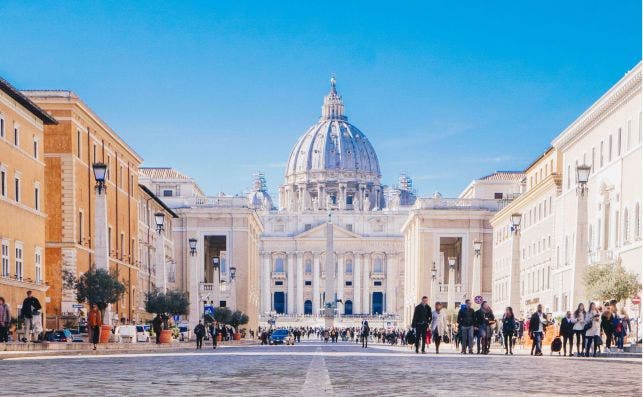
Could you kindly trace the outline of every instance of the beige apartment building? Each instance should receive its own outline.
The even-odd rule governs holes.
[[[17,315],[27,292],[30,289],[43,305],[43,319],[46,314],[46,295],[49,288],[46,276],[45,222],[47,217],[44,148],[44,131],[47,126],[54,126],[57,122],[53,117],[31,101],[5,80],[0,78],[0,244],[1,248],[0,293],[10,307],[12,317]]]

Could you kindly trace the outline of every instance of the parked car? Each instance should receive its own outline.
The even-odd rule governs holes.
[[[136,338],[137,342],[150,342],[150,326],[148,325],[137,325],[136,328]]]
[[[293,334],[289,330],[283,329],[277,329],[272,332],[268,340],[269,344],[274,345],[278,344],[293,345],[295,344],[295,340]]]
[[[44,336],[44,341],[49,342],[72,342],[72,337],[71,332],[67,329],[62,330],[47,331]]]

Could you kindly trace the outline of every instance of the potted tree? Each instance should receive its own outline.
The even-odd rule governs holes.
[[[126,286],[118,280],[117,274],[103,269],[93,269],[81,275],[77,280],[67,280],[75,286],[77,302],[81,303],[96,304],[101,313],[103,324],[101,328],[100,339],[100,343],[105,343],[109,342],[111,331],[111,325],[109,325],[109,320],[105,315],[105,311],[109,304],[115,303],[121,299],[126,290]]]
[[[145,310],[149,313],[160,315],[163,321],[163,328],[159,338],[161,343],[170,343],[173,337],[173,332],[169,327],[169,318],[176,315],[184,315],[189,313],[189,301],[187,296],[184,292],[178,291],[169,291],[165,293],[154,290],[146,294]]]
[[[232,317],[232,313],[229,308],[223,307],[217,307],[214,311],[214,318],[221,326],[225,326],[225,325],[230,323]],[[217,335],[217,341],[222,341],[222,333],[219,332]]]
[[[241,340],[241,335],[239,331],[239,326],[243,325],[248,323],[249,317],[244,313],[236,309],[231,315],[229,324],[233,327],[235,331],[234,336],[234,340]]]

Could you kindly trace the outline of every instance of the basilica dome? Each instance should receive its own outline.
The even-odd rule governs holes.
[[[374,149],[365,135],[357,128],[348,122],[347,118],[344,114],[344,107],[341,96],[337,93],[335,78],[332,78],[330,92],[325,96],[322,108],[322,114],[318,122],[309,128],[298,140],[290,154],[285,173],[286,183],[336,181],[341,182],[378,183],[381,175],[378,159]]]

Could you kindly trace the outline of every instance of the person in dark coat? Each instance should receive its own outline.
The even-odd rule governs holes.
[[[542,356],[542,342],[546,327],[548,323],[544,314],[543,309],[541,303],[537,307],[537,311],[533,313],[530,319],[529,324],[529,331],[533,340],[533,344],[532,349],[535,349],[535,356]]]
[[[503,316],[502,321],[502,331],[504,339],[505,351],[505,355],[509,354],[513,355],[513,339],[516,333],[516,329],[517,323],[513,311],[512,307],[507,307]]]
[[[218,327],[218,322],[215,320],[209,327],[209,332],[211,336],[213,343],[213,349],[217,349],[217,340],[219,332]]]
[[[27,297],[23,301],[21,311],[21,315],[23,319],[23,326],[25,330],[25,335],[28,343],[31,341],[32,334],[35,330],[38,319],[40,315],[41,305],[39,301],[36,297],[32,296],[32,291],[27,291]]]
[[[478,333],[477,354],[488,354],[491,340],[491,325],[495,324],[495,318],[491,309],[486,301],[483,301],[479,310],[474,313],[474,325],[477,329]]]
[[[364,320],[361,329],[360,334],[362,341],[362,348],[367,348],[368,346],[368,338],[370,334],[370,328],[367,320]]]
[[[570,357],[573,356],[573,345],[574,327],[575,321],[573,317],[571,311],[567,311],[566,317],[562,319],[559,331],[559,336],[562,336],[563,340],[563,346],[564,356],[566,356],[567,345],[569,342]]]
[[[469,354],[473,354],[473,335],[474,315],[474,311],[471,306],[471,302],[468,298],[464,304],[459,311],[457,319],[458,327],[461,332],[462,344],[462,348],[461,353],[466,355],[467,349]]]
[[[415,345],[416,353],[419,353],[419,346],[421,341],[422,347],[422,354],[425,354],[427,330],[432,320],[432,312],[431,308],[428,304],[428,297],[423,296],[420,304],[418,304],[415,308],[411,326],[415,329],[416,335],[416,340]]]
[[[156,336],[156,344],[160,344],[160,335],[162,330],[163,320],[160,314],[157,314],[153,320],[152,323],[152,327],[154,332]]]
[[[200,319],[199,322],[195,327],[194,329],[194,333],[196,337],[196,349],[202,349],[203,341],[204,335],[205,337],[205,331],[206,333],[205,327],[202,323]]]

